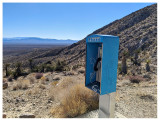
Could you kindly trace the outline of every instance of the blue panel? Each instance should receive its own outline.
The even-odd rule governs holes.
[[[86,78],[85,85],[89,88],[95,91],[96,90],[98,90],[95,92],[101,92],[99,91],[100,87],[98,85],[98,87],[94,85],[96,83],[94,83],[96,80],[96,72],[94,70],[94,65],[95,65],[98,54],[98,47],[102,46],[101,45],[100,43],[94,44],[96,43],[87,43],[86,54],[86,59],[87,57],[86,62]],[[98,88],[98,89],[94,89],[94,88]]]
[[[103,40],[103,48],[102,65],[101,82],[101,95],[102,95],[114,92],[116,91],[117,74],[118,58],[119,41],[119,38],[117,37],[110,38],[104,37]]]

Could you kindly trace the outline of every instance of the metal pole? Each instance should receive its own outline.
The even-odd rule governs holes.
[[[99,100],[99,118],[114,118],[115,116],[114,117],[115,107],[115,96],[116,92],[113,92],[113,93],[102,95],[100,95]]]

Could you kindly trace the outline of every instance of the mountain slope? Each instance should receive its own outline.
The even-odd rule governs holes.
[[[120,41],[119,58],[121,58],[121,56],[124,50],[128,50],[131,56],[133,54],[135,50],[141,48],[142,51],[141,54],[141,59],[143,60],[147,59],[151,59],[152,63],[156,64],[157,54],[157,4],[153,4],[155,5],[148,6],[144,8],[130,14],[105,26],[97,30],[90,34],[102,34],[119,36],[120,37]],[[17,58],[24,63],[28,63],[26,61],[27,58],[32,58],[34,59],[36,63],[41,63],[45,62],[49,60],[54,61],[54,60],[59,58],[64,59],[67,63],[72,65],[80,63],[81,64],[85,64],[85,37],[84,39],[78,42],[66,47],[58,49],[48,49],[47,51],[39,52],[38,51],[36,55],[35,53],[37,52],[32,52],[27,54],[28,55],[24,57],[20,56]],[[145,53],[147,54],[143,55],[142,52]]]
[[[155,4],[150,6],[149,6],[139,10],[119,20],[117,20],[97,30],[90,34],[105,34],[119,36],[120,38],[120,45],[119,56],[121,57],[123,51],[128,49],[131,55],[136,49],[140,48],[147,53],[149,53],[150,57],[151,58],[152,58],[154,62],[156,62],[157,48],[157,5]],[[57,55],[52,51],[51,51],[45,55],[44,56],[44,57],[53,56],[53,59],[58,58],[62,58],[66,59],[69,63],[82,63],[84,62],[85,52],[85,37],[84,39],[65,48],[63,48],[61,52]]]

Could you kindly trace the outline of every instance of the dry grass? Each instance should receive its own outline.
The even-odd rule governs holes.
[[[30,84],[30,80],[23,80],[22,85],[22,89],[28,89]]]
[[[46,84],[46,79],[43,75],[41,78],[41,84]]]
[[[13,86],[13,90],[24,89],[24,90],[29,88],[30,82],[30,80],[18,80]]]
[[[55,100],[60,101],[64,94],[65,93],[66,93],[68,88],[73,85],[74,81],[73,78],[69,77],[67,77],[64,79],[59,81],[55,81],[51,82],[51,87],[49,92],[51,92],[49,94],[52,100]],[[57,93],[58,91],[58,95]]]
[[[35,82],[35,78],[31,77],[29,79],[31,84],[34,84]]]
[[[56,86],[58,83],[58,81],[54,81],[50,84],[53,86]]]
[[[57,90],[55,94],[54,92],[54,97],[58,97],[59,101],[60,101],[60,105],[57,106],[52,108],[51,111],[51,113],[54,117],[59,118],[75,117],[79,115],[83,114],[91,110],[97,109],[98,107],[98,99],[99,99],[97,94],[85,87],[84,84],[76,83],[70,78],[67,78],[64,80],[55,87],[56,89],[60,89],[62,90],[58,90],[59,93],[57,94]],[[60,95],[62,96],[59,96]]]

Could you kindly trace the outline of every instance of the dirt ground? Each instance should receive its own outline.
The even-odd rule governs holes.
[[[116,106],[115,111],[121,114],[127,118],[156,118],[157,116],[157,80],[156,75],[152,74],[151,76],[151,80],[138,83],[131,83],[127,77],[119,77],[117,82],[116,101]],[[8,88],[3,90],[3,111],[7,116],[7,118],[18,118],[20,115],[25,114],[34,114],[36,118],[53,118],[53,117],[50,113],[50,109],[54,106],[56,106],[58,102],[54,101],[50,96],[51,94],[50,90],[51,86],[51,81],[49,81],[40,86],[43,83],[38,80],[36,80],[33,84],[29,85],[28,89],[22,90],[13,90],[13,86],[16,81],[10,82],[7,83],[9,84]],[[67,73],[67,74],[60,72],[62,73],[45,73],[44,76],[51,75],[52,78],[56,78],[59,77],[59,81],[60,81],[67,77],[71,77],[80,82],[85,80],[84,73],[79,73],[75,71],[76,72]],[[97,116],[97,113],[93,113],[93,115],[89,116],[89,118],[93,118]],[[30,76],[34,76],[34,74],[33,73],[24,78],[29,78]]]

